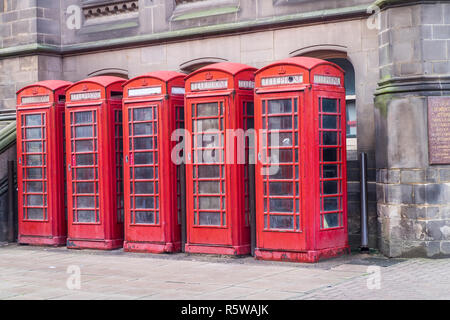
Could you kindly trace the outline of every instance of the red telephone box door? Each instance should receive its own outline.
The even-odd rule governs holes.
[[[21,141],[18,147],[18,152],[21,156],[18,161],[21,162],[22,170],[19,174],[21,174],[23,183],[21,187],[24,195],[19,199],[19,212],[23,212],[23,221],[32,222],[49,222],[48,209],[48,158],[47,127],[49,112],[48,110],[36,111],[22,112],[18,118],[18,141]],[[28,235],[40,235],[38,236],[52,235],[52,227],[51,223],[33,224],[27,223],[23,224],[22,233]]]
[[[139,105],[129,106],[125,119],[126,127],[125,136],[130,138],[125,143],[125,175],[128,175],[127,180],[131,183],[124,187],[129,190],[129,198],[125,200],[126,211],[131,213],[126,218],[131,220],[126,222],[129,226],[130,238],[137,239],[141,241],[153,241],[157,240],[164,242],[164,231],[161,227],[160,223],[159,172],[158,134],[160,130],[158,118],[161,106],[161,102],[152,102],[145,106]],[[144,228],[139,227],[144,226],[154,226],[154,229]]]
[[[83,107],[82,109],[73,109],[68,113],[70,128],[70,149],[71,163],[69,169],[72,175],[72,193],[68,200],[72,209],[72,214],[74,234],[77,234],[77,238],[94,239],[103,239],[104,235],[101,226],[99,195],[100,190],[99,181],[98,136],[98,108],[88,108]],[[80,227],[80,225],[92,225],[92,228]]]
[[[260,100],[262,108],[256,111],[257,128],[262,128],[263,133],[259,135],[258,152],[258,159],[256,169],[256,193],[263,196],[257,196],[257,211],[265,214],[257,216],[258,240],[258,247],[268,249],[301,250],[306,248],[305,214],[302,207],[302,187],[308,187],[302,184],[303,171],[302,136],[300,132],[304,119],[302,120],[303,94],[267,94],[256,97]]]
[[[225,112],[228,107],[227,103],[228,99],[215,97],[197,99],[188,104],[191,114],[186,123],[188,131],[192,133],[192,165],[187,166],[187,175],[193,183],[188,186],[188,194],[190,210],[193,214],[188,223],[191,227],[192,232],[188,232],[189,244],[231,245],[231,234],[228,229],[227,206],[233,206],[227,203],[226,180],[225,149],[224,151],[226,121]]]

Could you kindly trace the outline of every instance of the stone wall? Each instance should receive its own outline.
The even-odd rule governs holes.
[[[382,28],[380,32],[380,84],[376,96],[377,178],[378,214],[380,230],[380,248],[387,256],[420,256],[435,257],[450,254],[450,166],[446,165],[438,166],[429,164],[428,153],[428,125],[427,121],[428,97],[445,95],[450,96],[450,45],[450,3],[431,3],[411,6],[389,7],[382,11]]]

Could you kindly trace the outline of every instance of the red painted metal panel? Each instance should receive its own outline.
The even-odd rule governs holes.
[[[122,138],[122,85],[126,80],[114,77],[96,77],[77,82],[66,90],[66,111],[65,115],[66,131],[67,192],[68,196],[68,235],[67,244],[68,248],[87,248],[108,250],[122,247],[123,241],[123,193],[121,185],[122,173]]]
[[[276,62],[256,71],[255,130],[264,132],[259,137],[257,145],[256,186],[256,217],[257,239],[256,258],[260,259],[314,262],[320,259],[348,252],[347,217],[347,205],[345,103],[344,75],[342,69],[332,63],[315,58],[292,58]],[[261,171],[268,167],[273,167],[273,172]]]
[[[238,161],[238,148],[249,151],[244,142],[239,143],[234,135],[253,125],[253,106],[254,68],[242,64],[220,63],[201,68],[186,78],[186,92],[185,107],[186,128],[191,137],[186,140],[187,163],[186,168],[186,213],[188,238],[185,248],[186,252],[235,255],[249,254],[250,250],[249,206],[248,171],[248,163]],[[229,135],[230,129],[233,135]]]
[[[161,253],[166,252],[176,252],[181,250],[181,214],[181,188],[178,187],[179,169],[170,157],[176,141],[171,141],[172,132],[176,129],[184,126],[184,89],[184,74],[161,71],[147,74],[133,79],[124,84],[125,97],[123,103],[124,125],[124,151],[125,161],[124,165],[125,217],[125,240],[124,247],[126,251]]]
[[[65,245],[67,232],[66,227],[64,188],[64,181],[63,134],[64,128],[63,118],[65,90],[71,83],[63,81],[44,81],[25,87],[17,92],[17,161],[19,230],[18,239],[19,243],[39,245]]]

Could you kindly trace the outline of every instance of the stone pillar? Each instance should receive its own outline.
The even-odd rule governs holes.
[[[384,254],[391,257],[437,257],[450,255],[450,162],[441,164],[432,164],[429,159],[428,114],[428,98],[436,96],[450,96],[450,3],[445,1],[397,1],[377,1],[381,8],[381,28],[379,35],[380,82],[375,95],[377,190],[377,205],[379,228],[379,247]]]

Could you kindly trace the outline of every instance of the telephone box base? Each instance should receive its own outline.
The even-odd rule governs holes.
[[[226,247],[222,246],[200,245],[193,245],[185,244],[185,252],[188,253],[212,254],[219,255],[232,255],[236,256],[241,255],[246,255],[250,254],[251,250],[250,245],[238,246],[232,246]]]
[[[348,245],[344,247],[330,248],[326,249],[316,250],[310,250],[301,252],[265,250],[263,249],[255,249],[255,258],[258,260],[267,260],[280,261],[299,262],[314,263],[324,259],[341,256],[341,255],[350,254],[350,249]]]
[[[123,239],[109,240],[88,240],[72,239],[68,238],[67,241],[67,248],[70,249],[86,249],[107,250],[111,250],[118,249],[123,247]]]
[[[139,242],[125,241],[123,246],[125,252],[151,253],[157,253],[155,254],[164,253],[168,253],[181,252],[181,243],[161,243],[143,242]]]
[[[62,246],[66,245],[66,237],[59,237],[31,236],[27,236],[19,235],[18,238],[18,243],[21,244],[27,245],[42,246]]]

